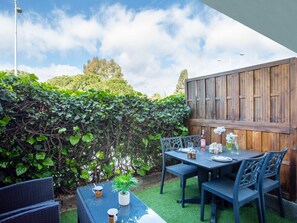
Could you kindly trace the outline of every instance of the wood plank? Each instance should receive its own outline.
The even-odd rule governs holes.
[[[261,69],[262,83],[261,92],[262,90],[262,115],[261,113],[262,118],[261,121],[268,123],[270,122],[270,68],[268,67],[264,67],[266,68]]]
[[[206,111],[206,119],[215,119],[215,79],[213,78],[209,78],[207,79],[206,80],[206,105],[205,103]]]
[[[215,119],[226,119],[226,104],[225,106],[226,100],[226,77],[224,76],[220,76],[222,77],[216,77],[215,80],[215,89],[216,87],[215,94],[215,108],[216,110],[215,115]]]
[[[289,125],[288,124],[270,123],[264,123],[250,122],[234,121],[230,122],[230,120],[218,120],[198,119],[191,119],[190,122],[191,125],[207,125],[213,127],[221,126],[225,126],[225,128],[233,128],[249,130],[261,131],[265,132],[286,133],[290,133],[291,129]]]
[[[269,135],[270,141],[270,146],[269,151],[279,151],[280,146],[279,133],[271,133],[270,131]]]
[[[246,121],[253,121],[254,119],[254,104],[253,93],[254,83],[253,79],[254,79],[252,70],[248,72],[246,72],[246,102],[245,100],[247,110],[246,115]]]
[[[293,128],[297,128],[297,114],[296,110],[297,98],[297,60],[296,58],[291,60],[290,67],[290,105],[294,105],[296,106],[290,106],[290,117],[291,127]]]
[[[247,78],[247,72],[241,72],[243,73],[239,73],[239,101],[240,113],[239,120],[242,121],[247,121],[247,113],[249,112],[247,107],[246,106],[246,101],[247,95],[248,93],[246,88],[247,88],[246,80]]]
[[[291,200],[295,200],[297,199],[296,195],[297,191],[297,178],[296,174],[297,172],[297,130],[295,129],[293,130],[290,136],[291,145],[293,146],[289,147],[290,171],[289,169],[290,176],[289,174],[290,180],[289,184],[290,186],[289,192],[290,198]]]
[[[281,106],[283,109],[282,113],[283,115],[282,119],[282,123],[289,123],[290,121],[290,100],[289,102],[290,96],[290,89],[289,84],[290,68],[289,64],[286,64],[282,66],[283,70],[283,74],[282,81],[283,82],[281,91],[284,93],[281,96]]]
[[[227,75],[226,78],[226,99],[227,97],[226,104],[226,114],[227,118],[225,119],[229,120],[233,120],[233,115],[232,111],[233,109],[232,105],[233,107],[233,101],[232,103],[233,98],[232,91],[232,75]]]
[[[263,151],[262,144],[263,144],[262,141],[262,133],[258,131],[254,131],[253,134],[253,149],[254,151],[263,152],[268,152],[264,150]]]
[[[240,119],[240,115],[239,98],[239,75],[240,74],[236,73],[232,75],[232,85],[233,83],[232,90],[232,96],[233,100],[232,101],[232,112],[233,110],[232,119],[234,121],[239,121]]]
[[[246,132],[246,149],[249,150],[254,150],[253,141],[253,133],[255,132],[248,130]]]
[[[199,104],[199,108],[198,106],[199,112],[199,116],[197,117],[204,118],[205,120],[206,116],[206,105],[205,101],[206,95],[205,88],[206,86],[205,79],[203,80],[198,81],[198,87],[199,87],[197,91],[197,97],[200,99]]]
[[[282,70],[282,66],[280,64],[279,66],[271,67],[271,71],[270,78],[271,76],[270,85],[270,122],[279,123],[283,123],[282,119],[283,119],[285,108],[286,107],[282,107],[282,100],[285,100],[284,95],[283,88],[284,88],[283,84],[283,80],[284,74]]]
[[[221,95],[222,99],[221,99],[223,103],[222,108],[223,106],[222,111],[222,119],[225,120],[227,119],[227,99],[226,101],[227,93],[227,88],[226,90],[227,84],[227,80],[226,76],[222,76],[222,88]]]
[[[206,143],[206,145],[208,145],[212,143],[211,140],[211,135],[210,137],[211,133],[211,127],[207,126],[203,126],[205,127],[203,128],[205,133]]]
[[[262,76],[260,70],[255,70],[254,73],[254,121],[257,122],[261,122],[262,118],[262,89],[261,91],[262,83],[262,79],[261,81]],[[256,96],[258,97],[255,97]]]

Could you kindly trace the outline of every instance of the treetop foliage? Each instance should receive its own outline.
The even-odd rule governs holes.
[[[106,61],[106,59],[100,59],[97,57],[93,57],[93,59],[92,60],[88,60],[87,65],[86,63],[83,67],[83,70],[84,74],[90,74],[97,75],[99,76],[101,80],[105,80],[113,78],[123,78],[123,74],[122,73],[121,68],[112,58],[110,61]]]
[[[185,69],[181,71],[176,87],[176,88],[174,93],[177,94],[181,93],[185,93],[185,80],[189,79],[188,78],[188,73],[186,69]]]
[[[123,77],[120,66],[113,61],[115,60],[106,61],[106,59],[98,59],[98,57],[94,57],[93,59],[88,61],[88,63],[84,65],[84,74],[80,74],[73,76],[58,76],[51,79],[47,81],[51,85],[64,90],[68,89],[71,90],[86,91],[91,89],[104,90],[108,90],[113,93],[119,95],[123,95],[134,94],[135,92],[132,87]]]

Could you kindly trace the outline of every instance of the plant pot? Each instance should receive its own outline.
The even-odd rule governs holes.
[[[121,206],[125,206],[129,205],[130,201],[130,192],[128,192],[125,194],[124,194],[120,192],[119,191],[118,196],[119,203]]]

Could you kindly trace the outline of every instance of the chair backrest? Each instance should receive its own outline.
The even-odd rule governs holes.
[[[183,148],[181,137],[173,137],[169,138],[162,138],[160,139],[162,150],[162,167],[165,168],[166,164],[166,160],[167,156],[164,153],[167,151],[171,151],[176,150],[180,148]]]
[[[48,178],[35,179],[22,182],[14,184],[0,188],[0,195],[1,199],[0,206],[0,214],[21,208],[31,205],[50,200],[54,200],[54,196],[53,179],[52,177],[46,177]]]
[[[263,166],[260,173],[260,179],[264,179],[264,178],[276,176],[276,180],[279,180],[280,166],[281,168],[282,161],[285,155],[288,150],[288,148],[287,148],[281,151],[274,151],[268,152],[268,153],[263,164]]]
[[[183,147],[185,147],[186,149],[188,142],[193,142],[193,146],[195,147],[199,147],[200,145],[200,135],[189,135],[187,136],[183,136],[182,139],[183,143]]]
[[[162,138],[160,139],[162,150],[162,154],[164,154],[164,152],[169,151],[176,150],[180,148],[183,148],[183,146],[182,142],[181,137],[173,137],[169,138]]]
[[[238,171],[235,181],[234,188],[234,197],[237,197],[240,189],[256,185],[258,181],[259,174],[264,161],[265,156],[261,156],[263,157],[256,158],[252,158],[243,160]]]

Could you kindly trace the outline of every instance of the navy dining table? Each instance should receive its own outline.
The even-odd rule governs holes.
[[[220,172],[231,167],[236,164],[239,165],[242,160],[261,156],[264,153],[250,150],[239,149],[237,154],[233,154],[228,150],[224,147],[222,153],[218,154],[220,156],[230,157],[232,160],[229,162],[221,162],[215,161],[211,158],[215,155],[208,152],[208,146],[205,151],[201,151],[200,148],[193,148],[197,151],[195,159],[190,159],[187,157],[187,153],[182,152],[177,150],[173,151],[168,151],[164,153],[171,157],[196,166],[198,167],[198,177],[199,191],[201,191],[201,185],[202,183],[215,178],[220,177]],[[212,201],[211,212],[211,223],[216,222],[216,205],[214,201]],[[186,198],[185,201],[187,203],[200,203],[200,197],[196,197],[192,198]]]

